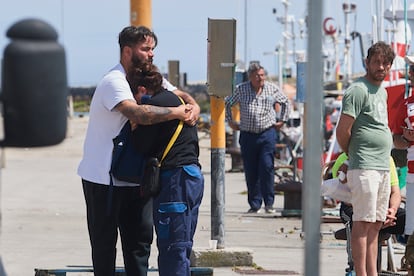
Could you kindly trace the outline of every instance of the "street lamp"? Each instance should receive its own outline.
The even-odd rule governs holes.
[[[284,53],[283,50],[283,46],[280,44],[278,44],[275,49],[275,51],[269,52],[264,52],[264,55],[272,55],[277,56],[278,60],[277,59],[278,69],[278,79],[280,91],[283,93],[283,68],[282,64],[283,62],[282,58]]]

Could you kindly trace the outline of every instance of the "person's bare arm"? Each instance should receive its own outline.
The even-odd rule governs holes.
[[[276,114],[280,114],[280,113],[282,109],[282,108],[281,104],[277,102],[276,104],[275,102],[274,108],[276,112]],[[275,130],[280,130],[284,124],[284,122],[282,119],[281,121],[277,121],[274,125],[274,127],[277,129]]]
[[[346,153],[348,153],[348,148],[351,135],[351,132],[352,126],[355,121],[355,120],[352,116],[345,114],[342,113],[339,120],[336,130],[336,135],[337,141],[342,150]]]
[[[132,122],[138,124],[145,125],[149,125],[171,120],[176,119],[186,121],[190,115],[190,112],[192,107],[187,105],[181,105],[177,107],[163,107],[148,105],[138,105],[135,101],[125,100],[116,105],[115,109],[119,111],[125,116]]]
[[[390,196],[389,207],[387,211],[386,219],[383,225],[383,228],[391,226],[394,226],[396,222],[396,214],[401,202],[401,197],[400,190],[398,185],[393,185],[395,186],[391,186],[391,191]]]
[[[410,143],[405,139],[404,139],[402,134],[393,134],[393,143],[395,147],[395,148],[400,149],[407,149],[410,145]]]
[[[236,131],[240,130],[240,124],[232,121],[230,122],[228,122],[228,124],[230,127],[231,128]]]
[[[403,133],[401,134],[393,134],[393,141],[395,148],[400,149],[405,149],[409,147],[414,140],[414,129],[403,128]]]
[[[201,110],[198,104],[192,96],[188,93],[182,91],[178,89],[177,89],[173,91],[174,93],[182,98],[186,104],[188,104],[192,106],[192,110],[191,110],[189,118],[186,120],[184,121],[188,124],[193,125],[198,121],[200,114],[200,110]]]
[[[400,190],[398,185],[393,185],[395,186],[391,186],[391,190],[390,197],[389,207],[395,209],[393,210],[397,210],[399,207],[401,203],[401,195]]]
[[[403,134],[402,136],[407,140],[412,142],[413,140],[414,142],[414,129],[410,129],[404,128],[403,130]]]

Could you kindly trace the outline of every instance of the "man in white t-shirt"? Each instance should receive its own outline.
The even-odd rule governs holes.
[[[126,78],[126,72],[133,66],[139,66],[146,62],[152,62],[154,49],[157,43],[157,36],[149,29],[143,26],[137,27],[131,26],[123,29],[119,34],[120,56],[120,62],[104,76],[96,88],[92,99],[89,116],[89,122],[86,134],[83,157],[78,168],[78,175],[82,178],[83,188],[86,203],[88,228],[92,251],[92,258],[95,276],[114,274],[118,231],[121,238],[123,255],[126,273],[133,276],[147,275],[149,254],[153,238],[152,199],[141,198],[138,184],[119,181],[112,177],[112,186],[109,172],[112,158],[113,138],[118,135],[121,129],[127,120],[137,124],[151,124],[174,119],[183,120],[189,124],[194,125],[199,116],[200,108],[192,97],[188,94],[178,90],[165,79],[163,85],[169,90],[173,91],[184,99],[188,104],[173,108],[143,105],[137,105]]]

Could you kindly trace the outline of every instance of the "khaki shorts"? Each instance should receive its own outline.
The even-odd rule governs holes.
[[[363,221],[368,222],[385,221],[387,212],[389,205],[389,200],[391,188],[390,183],[390,176],[389,171],[375,170],[368,170],[358,169],[356,170],[349,170],[347,173],[348,183],[347,183],[351,191],[351,201],[353,208],[353,221]]]

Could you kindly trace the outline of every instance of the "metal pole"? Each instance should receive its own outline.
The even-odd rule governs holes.
[[[180,63],[178,60],[169,60],[168,63],[168,81],[175,86],[179,88],[180,88],[180,71],[179,67]]]
[[[208,91],[210,95],[211,127],[211,228],[211,239],[218,241],[217,246],[220,250],[224,248],[224,239],[225,229],[224,225],[225,211],[225,148],[226,144],[225,133],[225,103],[224,98],[230,95],[233,90],[235,62],[236,21],[234,19],[230,20],[216,19],[208,19],[208,48],[208,71]]]
[[[140,25],[146,26],[150,28],[152,27],[152,0],[130,0],[130,21],[131,25],[136,26],[142,26]]]
[[[279,44],[278,51],[278,75],[279,87],[282,93],[283,91],[283,84],[284,80],[283,79],[283,61],[282,59],[284,54],[283,50],[284,51],[283,47]]]
[[[211,114],[211,239],[218,240],[217,249],[224,249],[225,222],[224,224],[225,210],[225,134],[225,104],[223,98],[212,95],[210,96]]]
[[[247,70],[247,32],[248,34],[247,27],[247,0],[245,0],[244,3],[244,68],[242,69]]]
[[[288,7],[290,4],[289,0],[285,0],[287,1],[282,1],[283,5],[284,4],[285,9],[284,22],[283,20],[284,26],[284,33],[283,37],[284,37],[283,43],[284,63],[285,68],[287,68],[288,62],[288,36],[287,38],[288,32]]]
[[[1,156],[0,158],[1,162],[0,169],[0,207],[1,205],[1,198],[2,176],[2,171],[1,169],[5,167],[5,150],[3,147],[0,151]],[[6,276],[7,274],[4,267],[1,255],[0,256],[0,276]],[[2,221],[2,216],[1,207],[0,209],[0,229],[1,231]],[[2,137],[3,139],[5,138],[3,137]]]
[[[349,0],[348,0],[346,5],[345,3],[343,7],[344,8],[345,20],[345,43],[346,63],[346,67],[345,82],[348,83],[350,82],[351,74],[351,60],[350,41],[351,43],[350,35],[349,16],[351,12],[351,4]]]
[[[309,31],[307,47],[308,61],[306,71],[305,123],[304,134],[304,163],[303,204],[303,222],[305,234],[305,276],[320,275],[319,262],[320,264],[320,233],[321,211],[320,183],[322,151],[322,105],[323,101],[322,92],[322,85],[323,73],[321,53],[322,45],[322,0],[308,0],[309,22]]]

